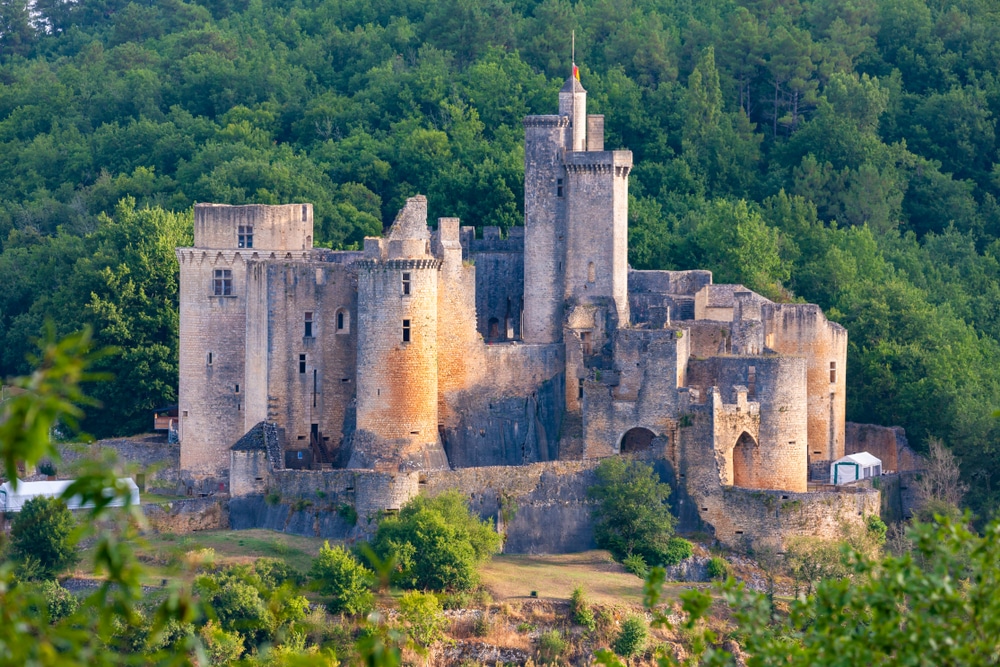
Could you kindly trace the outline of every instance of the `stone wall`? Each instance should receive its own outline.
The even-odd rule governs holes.
[[[97,461],[107,461],[106,452],[112,451],[116,460],[115,472],[120,475],[132,477],[143,474],[147,491],[165,490],[173,493],[179,479],[180,445],[167,443],[165,436],[160,434],[98,440],[86,445],[80,444],[58,445],[62,463],[57,463],[57,472],[60,477],[71,477],[76,463],[84,459],[89,459]]]
[[[193,498],[156,504],[146,504],[142,506],[143,512],[151,527],[159,533],[183,534],[205,530],[223,530],[230,529],[228,505],[227,501],[211,498]]]
[[[882,460],[882,472],[895,472],[919,470],[924,468],[925,461],[909,447],[903,427],[887,427],[870,424],[862,424],[846,422],[845,454],[867,452]]]
[[[484,227],[482,239],[475,239],[475,227],[463,227],[463,248],[466,258],[475,265],[475,307],[477,329],[485,341],[496,342],[522,338],[521,319],[524,295],[524,227],[509,228],[507,238],[501,238],[499,227]]]

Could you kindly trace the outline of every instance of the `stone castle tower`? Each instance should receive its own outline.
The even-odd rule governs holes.
[[[365,258],[358,262],[358,335],[357,423],[349,468],[377,468],[382,461],[397,468],[430,469],[448,468],[448,462],[438,434],[438,279],[442,264],[431,252],[430,234],[426,223],[427,203],[425,196],[410,198],[398,215],[386,239],[366,239]]]

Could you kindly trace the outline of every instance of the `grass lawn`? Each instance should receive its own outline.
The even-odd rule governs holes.
[[[541,598],[568,599],[576,586],[583,586],[589,599],[598,603],[613,603],[642,604],[643,581],[634,575],[628,573],[618,564],[611,561],[609,553],[605,551],[594,550],[580,553],[556,555],[500,555],[480,568],[483,583],[498,600],[529,597],[532,590]]]

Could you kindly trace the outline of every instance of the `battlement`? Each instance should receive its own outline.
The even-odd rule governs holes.
[[[568,116],[554,115],[534,115],[523,118],[523,124],[526,128],[535,127],[562,128],[567,128],[570,124],[570,120]]]
[[[461,227],[461,241],[463,249],[468,256],[478,253],[520,253],[524,251],[524,227],[512,227],[506,230],[507,235],[503,237],[501,228],[492,226],[482,228],[482,238],[476,238],[476,228],[469,226]]]
[[[312,248],[313,238],[313,206],[309,204],[267,205],[250,205],[234,206],[219,204],[200,203],[195,205],[194,218],[194,247],[209,249],[255,249],[281,251],[308,250]]]

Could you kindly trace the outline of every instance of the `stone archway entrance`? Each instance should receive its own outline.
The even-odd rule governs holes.
[[[733,485],[739,487],[753,487],[753,465],[755,452],[757,448],[757,442],[745,430],[739,437],[732,451],[733,477]]]
[[[653,432],[645,428],[638,427],[629,430],[622,436],[620,449],[620,453],[624,454],[641,452],[650,449],[652,441],[656,436]]]

